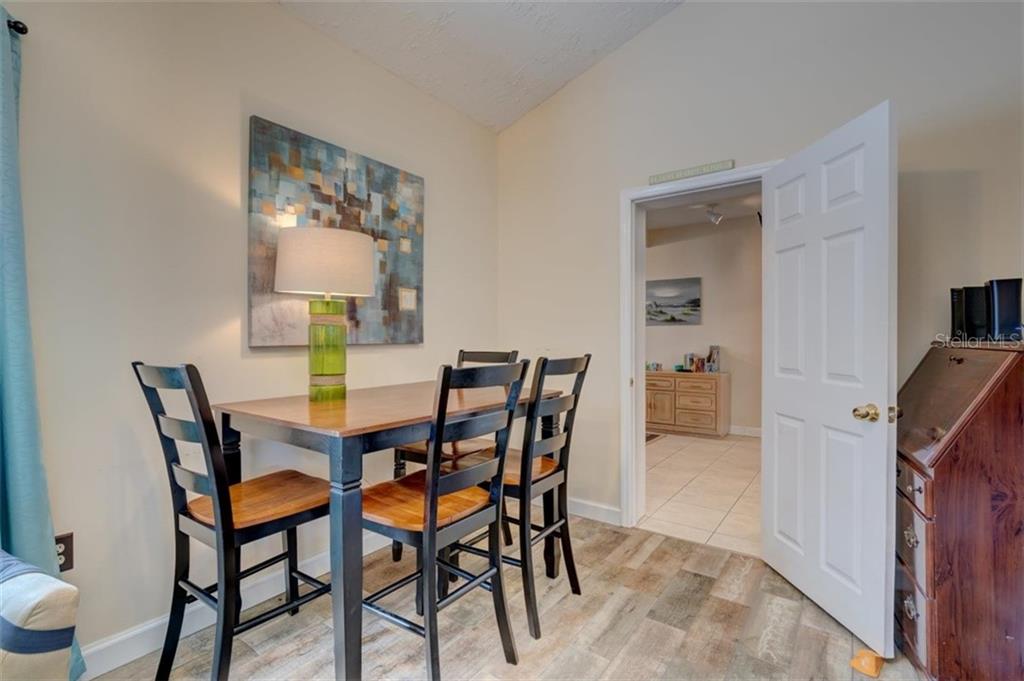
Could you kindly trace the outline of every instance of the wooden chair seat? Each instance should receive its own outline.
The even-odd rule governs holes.
[[[522,454],[521,450],[508,448],[506,456],[503,482],[507,485],[518,486],[521,480],[521,466]],[[553,473],[557,468],[557,462],[553,459],[543,456],[534,459],[531,469],[531,480],[535,482]],[[493,452],[483,452],[463,457],[443,467],[444,472],[450,472],[475,465],[493,457]]]
[[[378,524],[405,530],[421,532],[425,527],[425,517],[426,471],[419,471],[398,479],[379,483],[363,489],[363,518]],[[436,523],[439,528],[448,525],[484,508],[489,503],[489,492],[475,486],[439,497]]]
[[[322,506],[326,512],[329,501],[330,486],[328,481],[293,470],[281,470],[238,483],[230,486],[232,512],[235,529],[243,529],[318,508]],[[200,496],[187,504],[189,514],[199,522],[213,526],[215,521],[211,496]]]
[[[442,460],[456,460],[463,457],[491,449],[495,446],[494,441],[485,439],[473,439],[443,444],[442,449]],[[427,441],[422,441],[396,448],[406,455],[412,455],[416,458],[425,460],[427,452]]]

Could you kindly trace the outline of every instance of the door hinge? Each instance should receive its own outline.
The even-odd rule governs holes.
[[[629,387],[634,387],[635,383],[635,379],[632,377],[630,377],[629,382]]]

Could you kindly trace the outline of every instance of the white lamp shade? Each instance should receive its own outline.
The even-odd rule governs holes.
[[[279,229],[275,277],[275,290],[279,292],[319,295],[328,294],[350,297],[369,297],[375,294],[373,270],[374,260],[374,239],[369,235],[345,229],[316,227],[291,227]]]

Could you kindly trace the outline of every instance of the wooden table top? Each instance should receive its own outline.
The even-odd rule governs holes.
[[[307,395],[300,395],[213,405],[215,410],[222,413],[260,419],[280,425],[334,437],[348,437],[430,421],[433,416],[433,404],[436,385],[435,381],[419,382],[348,390],[346,399],[326,402],[312,402]],[[452,390],[449,400],[448,414],[460,414],[499,408],[505,403],[505,390],[499,387],[478,389]],[[529,400],[529,389],[524,386],[520,399],[521,403]],[[559,390],[544,390],[545,397],[560,395]]]

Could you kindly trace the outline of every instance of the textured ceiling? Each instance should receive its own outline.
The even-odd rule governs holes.
[[[395,74],[495,130],[502,130],[556,91],[680,3],[674,2],[303,2],[280,0],[284,8]]]

